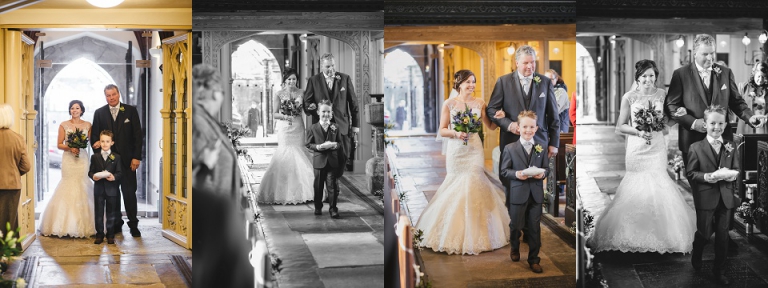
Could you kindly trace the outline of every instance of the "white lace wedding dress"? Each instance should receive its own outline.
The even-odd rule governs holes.
[[[300,115],[293,117],[291,121],[283,120],[276,120],[276,127],[278,139],[278,146],[262,179],[257,198],[258,202],[262,203],[285,204],[297,204],[314,200],[314,190],[313,186],[314,170],[309,159],[309,153],[305,145],[306,139],[304,122]],[[279,99],[302,99],[303,94],[301,90],[296,89],[291,91],[281,90],[278,94]]]
[[[472,133],[466,146],[462,140],[444,137],[443,141],[448,141],[446,149],[446,162],[447,174],[444,181],[420,216],[416,228],[423,230],[423,239],[421,246],[431,248],[436,251],[452,254],[477,254],[503,247],[509,243],[510,230],[509,226],[510,220],[505,204],[505,193],[501,182],[484,168],[484,151],[479,135]],[[473,113],[479,116],[483,101],[475,101],[469,104]],[[450,108],[452,115],[466,108],[462,102]]]
[[[625,162],[626,160],[626,173],[619,186],[613,200],[599,217],[589,241],[596,252],[611,250],[626,252],[686,253],[691,251],[696,227],[695,211],[686,202],[676,184],[667,173],[667,147],[663,132],[653,132],[653,137],[649,146],[643,138],[627,135]],[[642,96],[634,90],[625,94],[623,101],[627,102],[630,111],[630,123],[634,123],[634,112],[643,107],[648,107],[650,103],[664,103],[665,92],[662,88],[653,95]],[[624,102],[621,109],[627,109]]]
[[[69,151],[63,152],[61,168],[61,179],[54,191],[41,217],[39,229],[41,234],[45,236],[55,235],[61,237],[65,236],[76,237],[87,237],[96,234],[95,225],[93,191],[93,182],[88,176],[90,157],[88,148],[80,150],[79,158]],[[67,133],[74,132],[76,128],[84,131],[85,135],[89,135],[90,123],[84,122],[76,125],[68,121],[61,123]]]

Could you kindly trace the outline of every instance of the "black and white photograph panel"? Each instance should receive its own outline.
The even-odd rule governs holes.
[[[193,90],[195,95],[194,146],[195,192],[211,201],[200,200],[195,206],[194,225],[198,227],[195,258],[195,286],[212,287],[231,279],[233,287],[240,285],[264,287],[383,287],[384,260],[383,253],[384,207],[383,114],[381,69],[383,42],[383,14],[377,6],[356,12],[310,12],[298,10],[260,12],[255,4],[251,9],[221,15],[205,6],[203,12],[194,14]]]
[[[680,7],[672,0],[620,8],[610,4],[587,1],[578,8],[587,11],[577,22],[577,74],[578,170],[577,174],[579,206],[579,283],[583,287],[716,287],[727,285],[742,287],[768,287],[768,253],[768,215],[764,213],[768,200],[768,189],[764,182],[768,172],[765,95],[768,88],[768,65],[765,61],[768,35],[764,14],[766,4],[722,6],[717,1],[703,1],[696,7]]]
[[[453,2],[456,8],[446,9],[437,1],[410,2],[393,0],[385,5],[384,77],[386,136],[386,154],[391,190],[384,196],[388,209],[385,244],[387,267],[396,262],[398,274],[387,271],[387,281],[396,282],[392,287],[574,287],[576,271],[576,211],[573,133],[569,109],[576,82],[575,2],[545,3],[530,1]]]

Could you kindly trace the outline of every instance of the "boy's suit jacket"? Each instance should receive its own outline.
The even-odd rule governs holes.
[[[335,168],[343,167],[341,163],[347,162],[345,158],[344,160],[343,153],[338,152],[341,147],[341,138],[340,131],[337,125],[332,123],[328,126],[328,131],[324,132],[320,122],[312,124],[307,131],[306,147],[314,152],[313,163],[313,167],[316,169],[321,169],[326,167],[326,163]],[[320,151],[317,147],[318,145],[326,142],[327,141],[337,142],[337,148]]]
[[[733,182],[725,181],[719,181],[715,183],[710,183],[704,180],[704,175],[715,171],[721,167],[724,167],[735,170],[739,170],[739,161],[735,155],[736,149],[732,142],[726,140],[721,146],[720,154],[716,155],[712,147],[706,138],[705,139],[694,143],[690,148],[688,152],[688,159],[687,176],[692,186],[695,209],[711,210],[716,208],[721,197],[726,208],[731,209],[735,207],[735,203],[733,187]],[[730,144],[734,149],[730,152],[725,148],[726,144]]]
[[[93,179],[94,174],[106,170],[112,173],[115,178],[115,181],[109,181],[104,178],[94,182],[94,194],[103,193],[108,196],[119,196],[119,185],[122,174],[121,159],[119,155],[112,152],[106,161],[105,161],[100,153],[92,155],[88,176]],[[114,160],[110,159],[114,155]]]
[[[530,194],[536,203],[543,203],[543,179],[537,179],[530,177],[525,180],[519,180],[516,176],[516,172],[520,170],[524,170],[532,166],[545,169],[548,169],[548,159],[546,156],[547,151],[546,144],[535,143],[531,150],[531,155],[527,155],[523,146],[519,141],[508,144],[504,148],[502,157],[500,177],[508,182],[507,198],[510,204],[525,204],[528,200]],[[540,154],[535,151],[535,145],[541,145],[543,150]],[[545,171],[545,177],[549,172]]]

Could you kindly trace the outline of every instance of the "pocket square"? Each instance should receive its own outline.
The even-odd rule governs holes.
[[[723,84],[723,87],[722,85],[721,90],[726,90],[727,88],[725,84]]]
[[[545,94],[546,93],[541,93],[539,97],[539,98],[543,98],[546,97]]]
[[[343,86],[342,88],[341,86],[340,91],[345,91],[346,90]]]
[[[125,119],[124,123],[128,123],[131,121],[129,119]]]

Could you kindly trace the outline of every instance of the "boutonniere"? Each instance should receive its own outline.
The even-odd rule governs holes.
[[[115,159],[115,158],[114,154],[110,154],[108,157],[108,159],[114,161]]]
[[[333,77],[337,80],[340,80],[341,78],[339,74],[337,74]]]
[[[336,127],[334,124],[331,124],[329,127],[331,131],[336,131],[337,128]]]
[[[732,145],[730,144],[732,143],[726,143],[724,147],[727,151],[728,152],[730,153],[734,149]]]
[[[124,106],[121,105],[119,109],[119,111],[124,112],[125,111]]]
[[[539,76],[534,76],[533,79],[534,83],[535,81],[537,85],[538,84],[542,81],[541,80]]]
[[[534,147],[535,152],[538,154],[540,154],[543,150],[543,148],[538,144],[537,143]]]
[[[713,68],[712,69],[716,74],[718,76],[720,75],[722,71],[721,70],[719,66],[713,65]]]

